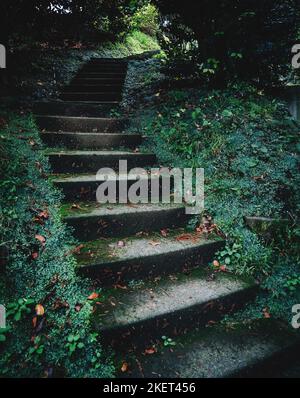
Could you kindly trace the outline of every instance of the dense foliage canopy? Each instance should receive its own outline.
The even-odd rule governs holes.
[[[2,0],[0,6],[0,34],[1,42],[7,43],[9,39],[14,39],[24,43],[25,39],[59,41],[69,38],[74,39],[86,38],[91,39],[113,39],[116,35],[127,31],[129,25],[127,20],[146,2],[142,0],[79,0],[75,1],[69,0]]]
[[[163,16],[162,25],[165,35],[165,39],[162,43],[169,57],[189,62],[193,59],[195,68],[203,75],[209,77],[213,75],[223,82],[226,75],[229,79],[237,75],[244,78],[260,77],[264,80],[277,78],[285,69],[290,62],[292,46],[295,42],[299,25],[300,8],[297,0],[276,1],[272,0],[202,0],[198,1],[188,0],[184,2],[179,1],[154,0]]]

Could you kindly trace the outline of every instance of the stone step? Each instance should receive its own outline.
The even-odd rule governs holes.
[[[125,64],[100,64],[88,63],[81,68],[79,72],[86,71],[94,71],[99,72],[97,71],[104,72],[116,72],[125,73],[127,70],[127,65]]]
[[[212,327],[174,339],[175,345],[170,348],[157,345],[158,353],[151,355],[142,355],[138,352],[132,361],[132,353],[122,359],[130,365],[127,373],[119,376],[125,377],[168,378],[228,378],[241,377],[245,378],[264,377],[265,369],[269,371],[276,364],[283,365],[284,360],[288,366],[292,353],[299,351],[300,345],[299,336],[286,327],[274,321],[267,319],[254,327],[240,326],[235,329],[223,327]]]
[[[143,232],[159,231],[165,228],[177,228],[185,226],[189,218],[185,212],[185,207],[182,205],[140,204],[136,205],[106,204],[97,204],[91,203],[89,206],[86,204],[79,205],[80,208],[66,205],[65,208],[70,209],[65,212],[64,219],[66,223],[74,228],[74,236],[83,241],[95,240],[102,237],[124,236],[128,236]]]
[[[79,77],[75,77],[71,82],[71,84],[76,84],[76,85],[80,84],[84,84],[95,85],[105,84],[110,85],[108,84],[123,86],[124,82],[124,79],[122,78],[110,78],[102,77],[98,78],[88,77],[83,77],[77,76]]]
[[[73,83],[68,86],[67,86],[63,89],[63,93],[72,92],[117,92],[121,93],[123,88],[123,85],[118,83],[116,84],[100,84],[102,85],[96,84],[98,85],[92,84],[75,84]]]
[[[174,330],[176,330],[175,338],[189,330],[194,330],[221,319],[222,317],[242,308],[250,300],[254,298],[257,287],[253,281],[242,279],[228,273],[214,273],[206,267],[194,268],[189,274],[175,274],[145,281],[137,281],[121,285],[122,288],[108,289],[103,289],[101,293],[105,300],[93,317],[95,326],[103,337],[111,342],[116,346],[120,341],[120,349],[127,350],[129,345],[126,341],[133,342],[135,346],[142,346],[146,343],[156,338],[160,339],[163,334],[174,339]],[[208,250],[213,253],[213,242],[204,242],[198,246],[199,253]],[[182,245],[181,252],[183,258],[186,248]],[[161,262],[161,271],[166,266]],[[183,262],[180,254],[179,261]],[[173,251],[170,255],[174,257]]]
[[[122,218],[119,225],[123,226],[123,220],[128,219],[136,224],[130,227],[134,232],[128,230],[121,241],[122,245],[120,246],[120,234],[110,240],[102,239],[86,242],[83,251],[78,256],[78,260],[81,270],[91,275],[101,275],[101,281],[122,275],[122,279],[139,279],[145,275],[158,275],[166,273],[173,273],[204,264],[213,259],[215,252],[224,246],[224,241],[214,237],[210,238],[195,232],[186,232],[184,228],[188,219],[183,208],[179,206],[138,205],[132,208],[120,207]],[[97,210],[106,216],[105,222],[109,222],[105,228],[116,228],[114,221],[116,210],[112,207],[104,208]],[[145,216],[149,219],[153,218],[150,226],[141,218]],[[182,227],[174,230],[169,228],[176,228],[176,224]],[[166,218],[175,216],[174,220]],[[109,236],[115,236],[110,231]],[[138,235],[129,236],[133,233]],[[160,216],[164,220],[159,220]],[[155,225],[158,220],[159,225]]]
[[[118,151],[73,151],[61,151],[51,152],[48,154],[53,173],[87,173],[92,172],[96,173],[100,169],[104,167],[112,168],[114,170],[119,170],[119,160],[127,160],[128,169],[136,167],[146,167],[155,164],[156,160],[155,155],[148,153],[141,153]]]
[[[57,100],[55,101],[38,101],[33,104],[33,113],[37,115],[60,116],[71,116],[82,117],[103,118],[110,114],[112,108],[111,104],[104,105],[94,104],[88,104],[85,102],[74,102]]]
[[[164,213],[155,210],[151,216],[149,209],[147,215],[148,223],[150,217],[154,217],[148,226],[145,220],[138,221],[139,213],[123,214],[123,219],[129,218],[135,223],[134,232],[138,231],[138,235],[124,237],[120,242],[120,238],[100,239],[85,243],[82,251],[78,257],[78,261],[81,271],[91,276],[100,278],[101,283],[113,283],[116,279],[133,280],[149,277],[161,276],[165,274],[171,274],[206,264],[213,259],[214,253],[224,246],[224,242],[215,238],[207,238],[197,233],[187,233],[183,228],[172,230],[178,224],[184,225],[188,217],[179,209],[165,208]],[[147,232],[150,228],[159,232]],[[163,231],[167,236],[163,237],[159,231]],[[176,219],[167,219],[168,214]]]
[[[79,99],[81,100],[65,100],[65,102],[77,104],[78,103],[89,105],[94,105],[100,107],[98,108],[105,106],[110,106],[111,109],[113,109],[119,106],[120,105],[120,101],[99,100],[95,101],[89,100],[83,100]],[[77,114],[76,116],[78,116]]]
[[[95,74],[113,74],[126,76],[127,72],[127,66],[126,68],[120,67],[114,67],[106,66],[108,67],[98,66],[87,66],[78,71],[77,76],[79,75],[92,73]]]
[[[103,178],[101,179],[94,174],[88,175],[81,175],[66,176],[53,179],[54,185],[63,192],[64,196],[64,200],[68,202],[81,201],[87,201],[91,202],[96,201],[96,193],[97,189],[101,183],[106,180]],[[159,186],[159,197],[161,200],[161,195],[162,179],[160,175],[154,176],[150,176],[146,173],[145,177],[148,181],[148,198],[151,199],[151,195],[152,189],[151,185],[154,184]],[[133,176],[121,175],[117,175],[116,184],[117,194],[116,192],[117,200],[119,200],[119,195],[120,181],[127,180],[128,189],[138,180]],[[174,180],[172,177],[170,180],[170,189],[173,190]]]
[[[36,120],[40,128],[44,130],[56,132],[58,131],[79,132],[118,132],[125,127],[128,122],[126,119],[110,118],[85,117],[63,116],[55,116],[36,115]]]
[[[78,78],[93,78],[112,79],[125,80],[126,74],[127,73],[115,72],[88,72],[84,71],[79,73],[75,76]]]
[[[129,148],[137,148],[142,142],[142,136],[138,134],[112,133],[91,133],[83,132],[85,133],[75,132],[42,132],[40,135],[45,144],[50,147],[64,147],[72,149],[109,149],[122,147]]]
[[[282,218],[257,217],[245,216],[244,219],[245,224],[254,232],[258,235],[263,238],[266,243],[270,243],[281,242],[288,234],[288,227],[291,227],[293,223],[291,220]]]
[[[63,92],[60,96],[61,100],[72,101],[81,101],[102,102],[110,101],[115,102],[121,102],[122,98],[122,93],[120,92]]]

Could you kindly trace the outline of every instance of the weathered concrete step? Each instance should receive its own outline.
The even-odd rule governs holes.
[[[98,64],[91,63],[87,64],[80,69],[80,72],[84,71],[107,72],[116,72],[125,73],[127,70],[127,65],[125,64]]]
[[[204,326],[209,322],[216,321],[240,308],[254,298],[257,288],[254,282],[240,279],[232,275],[223,273],[214,274],[214,279],[209,280],[213,271],[202,267],[196,268],[187,275],[181,274],[172,274],[171,278],[166,276],[143,282],[136,283],[137,287],[130,287],[133,285],[122,285],[123,289],[108,290],[101,293],[107,298],[102,306],[98,307],[98,313],[95,313],[95,327],[100,331],[101,335],[118,344],[121,336],[128,336],[128,341],[134,341],[135,346],[142,345],[154,338],[161,338],[162,334],[172,338],[176,329],[176,336],[189,330]],[[203,241],[198,250],[203,252],[206,248],[211,251],[212,242]],[[122,337],[122,347],[126,350],[128,346]],[[161,269],[164,270],[164,264],[161,264]],[[185,250],[184,246],[181,250]]]
[[[172,230],[168,229],[174,227],[174,220],[167,220],[165,213],[164,218],[158,227],[152,222],[154,231],[161,227],[167,237],[162,237],[160,232],[149,232],[123,238],[122,240],[114,238],[110,240],[104,239],[100,239],[90,242],[85,243],[82,251],[78,257],[78,263],[82,272],[91,276],[98,277],[101,283],[113,283],[116,279],[129,280],[135,280],[150,276],[153,277],[160,276],[194,268],[207,263],[212,260],[216,252],[224,246],[224,241],[212,238],[208,239],[197,233],[186,233],[184,228]],[[176,223],[182,224],[181,220],[186,221],[187,217],[183,214],[175,214],[177,219]],[[140,230],[142,227],[150,229],[141,222],[140,228],[138,224],[136,230]],[[157,220],[157,212],[152,215]],[[171,216],[171,210],[167,211]]]
[[[257,217],[253,217],[246,216],[244,219],[246,225],[254,232],[260,236],[264,239],[266,243],[277,242],[282,241],[288,234],[287,229],[292,226],[293,222],[292,220],[281,218]]]
[[[103,118],[107,116],[110,112],[112,108],[111,105],[88,104],[85,102],[73,102],[57,100],[55,101],[38,101],[33,104],[33,113],[37,115],[60,116],[71,116],[82,117]]]
[[[136,167],[144,167],[153,165],[156,161],[156,156],[152,154],[117,151],[73,151],[63,151],[51,152],[48,154],[53,173],[82,173],[97,172],[100,168],[108,167],[118,171],[119,167],[119,160],[127,160],[128,169]]]
[[[77,75],[87,74],[91,73],[96,74],[109,74],[126,75],[127,73],[127,68],[113,67],[100,67],[86,66],[79,71]]]
[[[77,84],[75,85],[82,84],[97,85],[101,84],[105,84],[110,85],[108,84],[123,86],[124,82],[124,79],[122,78],[108,78],[104,77],[100,78],[86,77],[75,77],[71,82],[71,84]]]
[[[96,105],[100,107],[105,106],[110,106],[111,108],[118,107],[120,104],[120,100],[116,101],[110,100],[112,101],[106,100],[95,100],[97,101],[89,100],[83,100],[81,99],[77,100],[77,99],[73,101],[74,100],[69,100],[65,102],[74,103],[80,103],[88,105]]]
[[[64,200],[69,202],[80,201],[87,201],[92,202],[96,200],[96,193],[97,189],[101,183],[106,180],[103,178],[97,178],[95,174],[89,175],[84,175],[80,175],[66,176],[54,179],[53,182],[58,189],[62,190],[64,196]],[[159,198],[161,199],[162,178],[159,175],[155,176],[149,176],[147,173],[143,178],[142,175],[140,179],[147,178],[148,182],[148,199],[151,199],[152,185],[159,185]],[[118,175],[116,181],[116,197],[119,201],[120,182],[126,180],[127,182],[128,189],[134,184],[136,183],[137,179],[133,176],[122,175]],[[173,189],[174,180],[175,179],[171,178],[170,183],[170,189]]]
[[[77,73],[77,77],[83,74],[91,75],[89,74],[100,74],[105,76],[103,77],[107,77],[112,76],[110,77],[120,76],[124,78],[125,77],[127,73],[127,69],[117,70],[114,69],[110,70],[102,70],[104,71],[99,70],[87,69],[89,70],[82,69]]]
[[[71,85],[65,87],[63,91],[64,93],[69,92],[117,92],[121,93],[122,91],[122,84],[116,83],[118,84],[100,84],[102,85],[96,84],[98,85],[92,84],[76,84],[72,83]]]
[[[180,205],[156,205],[152,204],[124,205],[103,204],[98,206],[92,203],[89,207],[84,207],[85,204],[80,205],[80,209],[69,206],[70,211],[66,213],[65,219],[66,223],[74,228],[74,233],[75,237],[83,241],[95,240],[101,237],[128,236],[143,232],[159,231],[165,228],[175,228],[185,226],[189,218],[186,216],[184,206]]]
[[[85,133],[75,132],[44,132],[40,134],[43,141],[48,147],[64,147],[72,149],[109,149],[122,147],[129,148],[135,148],[142,143],[142,136],[138,134],[112,133],[91,133],[83,132]]]
[[[115,72],[88,72],[82,71],[75,76],[78,78],[93,78],[112,79],[122,79],[124,82],[126,75],[126,73],[121,72],[123,73],[118,72],[114,73]]]
[[[129,364],[129,371],[121,377],[144,377],[195,378],[264,377],[264,368],[270,369],[280,362],[286,360],[288,365],[291,352],[299,351],[299,336],[275,322],[266,320],[259,325],[249,328],[241,326],[235,330],[228,328],[214,327],[195,333],[191,333],[181,338],[175,339],[176,346],[169,348],[158,347],[158,353],[153,355],[142,355],[138,353],[134,361],[126,360]]]
[[[112,132],[116,131],[120,132],[120,129],[124,128],[128,122],[126,119],[108,118],[81,117],[67,116],[52,116],[36,115],[36,120],[40,128],[44,130],[57,132],[57,131],[80,132]]]
[[[60,97],[62,100],[73,101],[87,101],[98,102],[109,101],[120,102],[122,98],[122,93],[120,92],[63,92]]]

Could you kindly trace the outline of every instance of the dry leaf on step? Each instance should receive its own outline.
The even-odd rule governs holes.
[[[127,372],[129,367],[128,363],[124,362],[122,365],[121,370],[123,373]]]
[[[156,353],[157,351],[155,347],[151,347],[147,349],[146,348],[145,353],[147,355],[152,355]]]
[[[36,315],[40,316],[44,315],[45,311],[43,306],[41,304],[37,304],[39,305],[36,305],[35,309],[36,313]]]
[[[153,246],[157,246],[160,245],[160,242],[154,241],[150,241],[149,244]]]
[[[99,294],[95,292],[93,292],[88,298],[88,300],[94,300],[98,298],[99,296]]]

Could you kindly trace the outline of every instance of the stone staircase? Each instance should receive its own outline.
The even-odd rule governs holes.
[[[226,314],[232,314],[255,296],[256,287],[253,281],[243,280],[224,272],[211,272],[207,266],[224,242],[217,238],[206,237],[196,232],[187,232],[186,227],[189,220],[183,205],[167,204],[140,204],[122,203],[100,205],[96,201],[96,191],[101,182],[95,175],[102,166],[117,169],[119,160],[128,160],[128,167],[150,167],[156,164],[155,154],[141,152],[135,149],[142,143],[143,136],[126,132],[128,119],[107,117],[108,109],[120,103],[127,67],[127,60],[105,59],[92,59],[62,92],[60,101],[37,103],[35,107],[36,119],[41,129],[41,137],[49,148],[49,157],[54,175],[53,183],[64,193],[65,202],[62,211],[66,223],[73,227],[75,237],[82,243],[78,261],[78,271],[93,278],[96,288],[102,286],[100,304],[95,314],[95,324],[105,343],[113,346],[117,355],[117,369],[126,369],[121,375],[129,377],[215,377],[243,375],[250,376],[258,369],[272,359],[272,363],[285,352],[296,344],[294,336],[276,324],[269,328],[231,330],[213,327]],[[128,189],[136,180],[128,179]],[[117,185],[126,177],[119,175]]]

